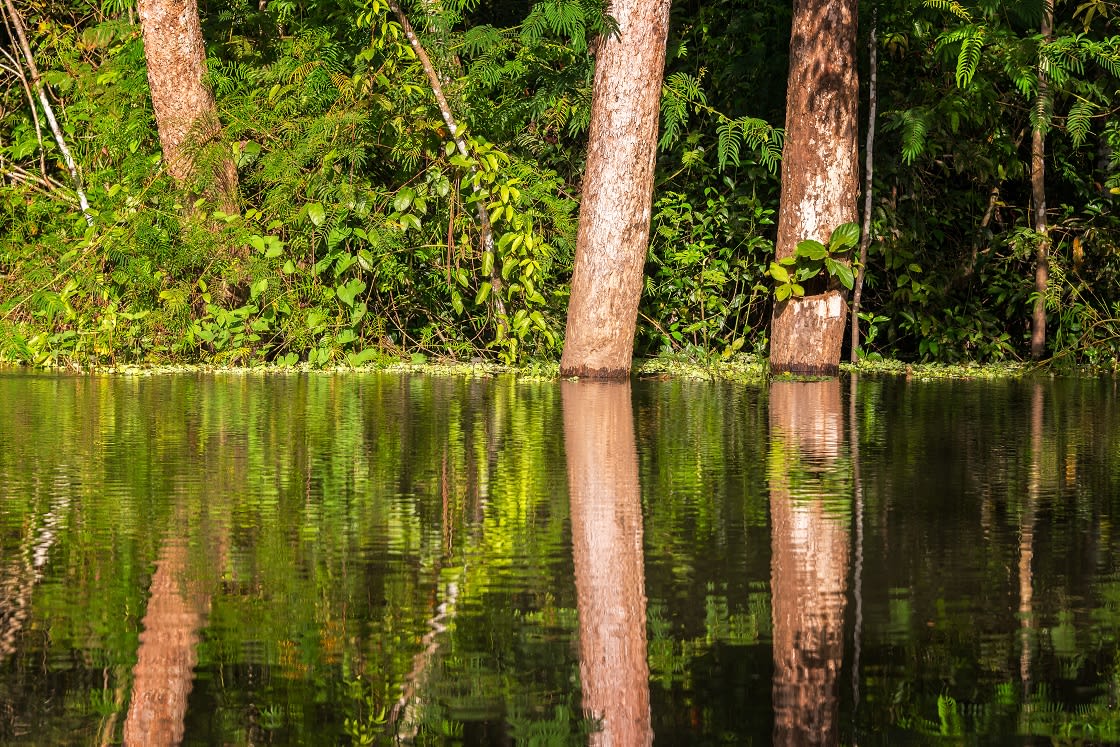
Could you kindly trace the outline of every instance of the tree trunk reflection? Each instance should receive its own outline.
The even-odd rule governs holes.
[[[591,745],[646,745],[652,742],[646,631],[646,601],[644,585],[643,531],[630,383],[582,382],[566,381],[561,384],[571,512],[572,538],[579,619],[580,663],[584,711],[601,722],[601,730],[591,736]]]
[[[209,607],[209,596],[193,590],[198,585],[189,580],[188,543],[180,537],[170,536],[164,542],[150,588],[150,596],[143,622],[129,708],[124,727],[124,745],[162,746],[180,744],[183,738],[188,699],[192,688],[199,634]],[[176,523],[186,523],[181,517]]]
[[[838,676],[842,664],[844,607],[849,560],[850,470],[843,451],[843,420],[839,379],[820,382],[774,382],[770,390],[770,506],[772,530],[771,584],[773,623],[775,745],[838,744]]]

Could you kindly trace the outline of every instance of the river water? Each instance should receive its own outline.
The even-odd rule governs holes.
[[[922,381],[888,378],[752,385],[670,380],[608,384],[382,374],[187,374],[134,377],[0,373],[0,744],[61,744],[814,744],[1001,743],[1120,742],[1120,387],[1115,380]]]

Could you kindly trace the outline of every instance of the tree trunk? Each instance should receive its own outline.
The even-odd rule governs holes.
[[[1032,129],[1031,170],[1032,199],[1034,210],[1033,228],[1040,235],[1036,250],[1035,289],[1035,298],[1032,317],[1031,344],[1031,357],[1036,360],[1044,357],[1046,342],[1046,319],[1045,296],[1047,291],[1049,270],[1048,256],[1049,244],[1046,210],[1045,171],[1045,138],[1047,101],[1049,94],[1047,77],[1040,57],[1038,72],[1038,92],[1035,123]],[[1051,38],[1053,10],[1053,0],[1045,0],[1043,7],[1043,18],[1041,23],[1042,45],[1047,44]]]
[[[865,273],[871,239],[871,224],[873,201],[873,160],[877,110],[877,8],[873,12],[872,25],[869,36],[869,98],[868,125],[865,143],[864,204],[858,265],[854,283],[851,311],[851,329],[850,362],[857,363],[859,355],[860,339],[859,317]]]
[[[205,49],[200,27],[197,0],[139,0],[138,6],[152,100],[166,169],[180,185],[192,189],[196,180],[195,157],[199,147],[221,135],[214,97],[203,82],[206,71]],[[236,166],[227,156],[215,164],[214,173],[201,181],[208,186],[206,192],[224,212],[233,214],[238,210]]]
[[[769,475],[772,543],[771,578],[774,671],[773,702],[775,718],[773,744],[780,745],[830,745],[839,744],[839,675],[842,668],[844,619],[849,558],[849,518],[821,498],[821,481],[847,478],[842,461],[843,425],[839,379],[820,382],[773,382],[770,391],[771,453]],[[808,474],[808,486],[791,478],[794,473]],[[818,471],[805,472],[806,463],[811,463]],[[836,487],[827,491],[836,498]]]
[[[794,0],[793,12],[781,198],[776,248],[778,260],[794,254],[798,241],[816,239],[827,245],[833,228],[855,220],[858,189],[858,90],[856,49],[857,9],[856,0]],[[834,290],[815,296],[795,298],[775,304],[772,326],[770,364],[772,372],[830,376],[837,373],[847,310],[840,293]]]
[[[587,157],[564,349],[560,366],[562,375],[604,378],[626,377],[630,371],[649,232],[661,88],[664,64],[670,2],[666,0],[615,0],[609,10],[619,25],[619,35],[603,39],[597,55]]]
[[[602,729],[591,736],[589,743],[595,747],[636,747],[652,744],[644,580],[643,532],[637,456],[629,382],[563,382],[561,388],[571,511],[572,540],[579,623],[580,666],[584,711],[601,721]]]

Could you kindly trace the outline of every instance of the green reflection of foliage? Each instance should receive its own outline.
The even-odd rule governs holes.
[[[188,712],[187,734],[218,741],[247,742],[263,740],[389,742],[387,717],[407,684],[425,704],[417,719],[450,735],[487,711],[514,716],[522,733],[563,724],[575,736],[586,729],[555,710],[557,700],[570,700],[576,659],[569,642],[577,618],[565,564],[567,509],[561,443],[542,434],[559,432],[558,394],[548,385],[446,378],[255,374],[207,376],[0,378],[0,400],[14,403],[2,430],[14,448],[0,449],[0,483],[8,494],[0,511],[0,558],[18,557],[61,494],[68,503],[44,580],[34,588],[34,608],[9,673],[0,678],[0,696],[52,743],[86,742],[99,729],[120,736],[152,570],[164,542],[187,542],[189,582],[209,599],[191,700],[214,705],[212,714]],[[423,639],[452,582],[459,592],[421,674],[415,673]],[[66,678],[38,676],[43,654]],[[33,632],[50,626],[49,640]]]

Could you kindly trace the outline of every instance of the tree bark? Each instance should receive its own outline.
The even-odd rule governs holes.
[[[827,245],[833,228],[855,220],[858,189],[858,91],[856,47],[857,7],[856,0],[794,0],[793,10],[785,138],[782,167],[782,188],[776,248],[778,260],[794,254],[797,243],[805,239],[816,239]],[[832,290],[818,295],[776,303],[772,323],[770,364],[772,372],[830,376],[837,373],[847,310],[840,292]]]
[[[138,7],[152,101],[166,169],[179,184],[189,189],[193,186],[196,174],[196,154],[199,146],[220,136],[221,129],[213,96],[204,83],[206,68],[205,48],[200,27],[197,0],[139,0]],[[207,191],[219,209],[231,214],[238,211],[238,184],[236,166],[227,156],[215,164],[212,182]]]
[[[644,581],[643,531],[637,456],[629,382],[563,382],[561,388],[570,498],[573,553],[579,622],[580,666],[584,711],[601,722],[601,730],[592,734],[589,743],[595,747],[652,745]]]
[[[1046,344],[1046,318],[1045,297],[1048,285],[1049,265],[1048,258],[1049,242],[1046,212],[1045,167],[1045,123],[1044,116],[1048,94],[1048,80],[1040,57],[1038,72],[1038,94],[1036,108],[1036,120],[1032,130],[1031,167],[1031,181],[1033,209],[1033,228],[1040,236],[1036,249],[1035,288],[1035,298],[1032,316],[1031,343],[1031,357],[1036,360],[1044,357]],[[1044,0],[1041,26],[1042,44],[1048,44],[1052,34],[1053,0]]]
[[[809,480],[827,479],[830,470],[842,469],[843,423],[839,379],[820,382],[773,382],[770,391],[771,453],[769,475],[772,543],[771,578],[774,671],[773,702],[775,717],[773,743],[777,745],[838,745],[839,681],[844,648],[843,631],[849,556],[848,517],[822,499],[819,485],[801,485],[791,477],[799,463],[810,463],[825,471],[811,473]]]
[[[860,341],[859,317],[865,273],[871,239],[871,222],[873,202],[873,160],[877,110],[877,9],[874,9],[869,38],[869,98],[868,125],[865,143],[864,200],[863,216],[858,265],[854,282],[851,310],[851,330],[850,361],[855,364],[858,360]]]
[[[598,52],[593,92],[586,173],[584,177],[576,253],[561,370],[561,375],[601,378],[626,377],[630,371],[649,232],[661,88],[663,76],[670,0],[614,0],[609,11],[618,23],[619,33],[603,40]]]

